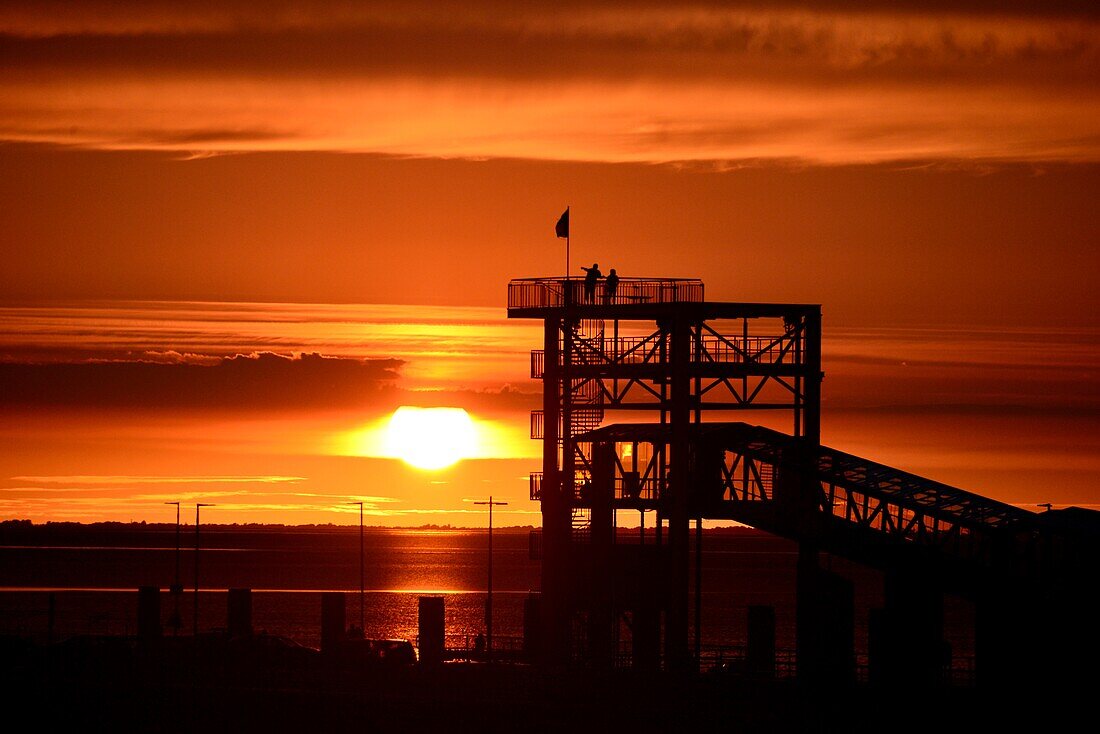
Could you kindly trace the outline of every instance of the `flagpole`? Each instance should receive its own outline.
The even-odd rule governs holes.
[[[567,206],[565,211],[558,220],[555,226],[555,235],[559,238],[563,238],[561,233],[564,226],[566,245],[566,268],[565,277],[563,281],[563,294],[562,298],[565,305],[569,305],[571,298],[571,251],[570,206]]]
[[[569,282],[571,277],[570,260],[571,230],[572,228],[570,206],[567,206],[568,225],[567,230],[567,256],[566,279],[566,287],[567,293],[570,289],[570,284]],[[567,304],[571,298],[571,293],[568,293],[566,300]]]

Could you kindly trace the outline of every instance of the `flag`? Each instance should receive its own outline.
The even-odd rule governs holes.
[[[559,238],[569,238],[569,208],[566,209],[557,222],[555,228],[556,236]]]

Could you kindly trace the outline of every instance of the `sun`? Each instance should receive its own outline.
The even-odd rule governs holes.
[[[393,413],[386,427],[383,446],[386,455],[401,459],[408,464],[421,470],[436,470],[445,468],[475,454],[477,450],[477,431],[471,418],[465,409],[446,407],[424,408],[401,406]]]

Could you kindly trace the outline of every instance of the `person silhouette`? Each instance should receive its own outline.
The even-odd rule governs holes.
[[[605,300],[608,304],[614,302],[619,282],[619,276],[618,276],[615,268],[611,268],[606,278],[605,289]]]
[[[581,267],[586,273],[584,281],[584,292],[586,301],[591,302],[594,300],[596,285],[602,274],[597,263],[593,263],[592,268]]]

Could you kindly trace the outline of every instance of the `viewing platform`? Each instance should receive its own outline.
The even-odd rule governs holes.
[[[625,278],[620,278],[614,292],[608,291],[606,278],[599,279],[592,294],[586,293],[584,278],[526,278],[510,280],[508,287],[508,308],[510,317],[539,317],[548,310],[569,307],[587,310],[599,308],[602,313],[613,307],[628,307],[689,303],[702,303],[704,299],[704,286],[701,279],[689,278]]]
[[[818,304],[771,303],[706,301],[703,280],[696,278],[620,278],[614,293],[608,293],[606,278],[598,280],[590,299],[586,293],[584,278],[515,278],[508,283],[508,317],[540,319],[560,315],[567,307],[572,317],[580,319],[627,320],[646,320],[685,316],[693,320],[779,318],[795,323],[809,314],[821,313]]]

